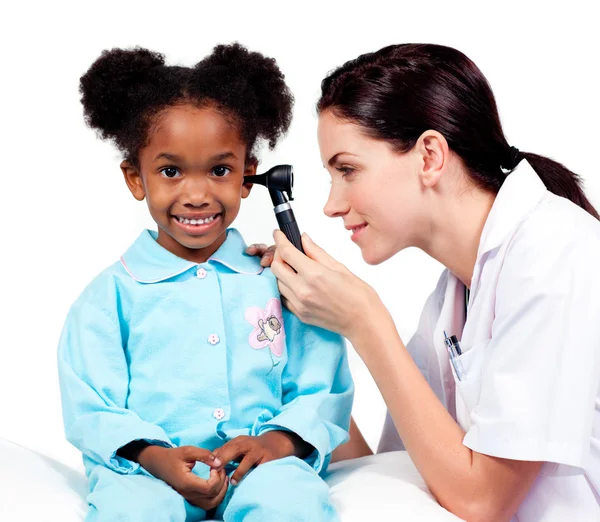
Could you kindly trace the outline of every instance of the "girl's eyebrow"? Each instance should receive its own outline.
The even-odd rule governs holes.
[[[162,158],[166,159],[170,161],[181,162],[182,158],[179,156],[175,154],[171,154],[163,152],[164,153],[159,153],[154,159],[154,161],[158,161],[157,160]]]
[[[209,160],[212,161],[221,161],[227,159],[237,159],[236,155],[232,152],[231,151],[227,151],[214,156]]]
[[[154,162],[162,158],[166,159],[170,161],[179,162],[183,162],[183,158],[175,154],[165,153],[167,152],[162,152],[157,155],[154,159]],[[221,161],[227,159],[237,159],[236,155],[232,151],[228,151],[216,155],[210,158],[209,161]]]

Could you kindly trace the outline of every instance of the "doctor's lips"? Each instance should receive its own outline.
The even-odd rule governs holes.
[[[354,240],[359,236],[361,232],[365,230],[368,225],[366,222],[361,224],[345,225],[346,229],[351,231],[352,233],[351,239]]]

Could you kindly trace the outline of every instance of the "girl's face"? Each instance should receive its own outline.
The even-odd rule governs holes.
[[[139,152],[139,172],[130,162],[124,161],[121,165],[127,183],[133,195],[139,200],[146,198],[150,214],[158,226],[158,244],[180,257],[196,262],[204,262],[219,248],[226,238],[226,229],[235,219],[239,211],[241,199],[249,196],[251,185],[243,185],[243,176],[256,174],[256,164],[246,165],[246,144],[241,141],[238,131],[224,115],[212,107],[198,108],[188,105],[168,107],[158,115],[150,131],[149,142]]]
[[[367,137],[359,126],[339,119],[330,111],[325,111],[319,116],[318,139],[322,160],[332,179],[331,189],[324,211],[328,217],[342,217],[346,229],[352,234],[351,239],[360,247],[364,260],[370,264],[378,264],[388,259],[401,250],[410,246],[418,246],[419,238],[426,234],[426,207],[423,203],[423,189],[419,178],[418,157],[410,152],[403,154],[395,152],[387,142]]]

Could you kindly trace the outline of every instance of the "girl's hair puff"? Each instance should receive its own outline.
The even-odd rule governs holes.
[[[128,161],[139,167],[139,150],[147,143],[157,115],[167,107],[182,104],[189,104],[199,107],[214,106],[237,126],[240,136],[247,146],[247,159],[253,158],[257,139],[265,139],[272,150],[283,134],[288,130],[292,116],[293,97],[275,60],[256,52],[251,52],[238,43],[216,46],[211,54],[192,67],[172,66],[165,65],[164,55],[141,48],[105,50],[80,79],[80,90],[86,124],[97,131],[101,138],[112,140]]]

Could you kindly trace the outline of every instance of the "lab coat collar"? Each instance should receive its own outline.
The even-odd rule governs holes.
[[[121,258],[121,263],[132,278],[139,282],[149,284],[167,280],[185,272],[198,264],[178,257],[158,244],[156,240],[158,235],[156,231],[144,230],[134,243]],[[260,258],[245,254],[246,245],[240,233],[235,228],[229,228],[227,232],[226,240],[207,261],[220,264],[235,272],[243,274],[260,274],[264,269],[260,265]]]
[[[522,160],[519,164],[507,177],[500,189],[482,231],[477,257],[479,259],[485,254],[501,245],[508,236],[544,196],[547,190],[544,184],[527,160]]]

